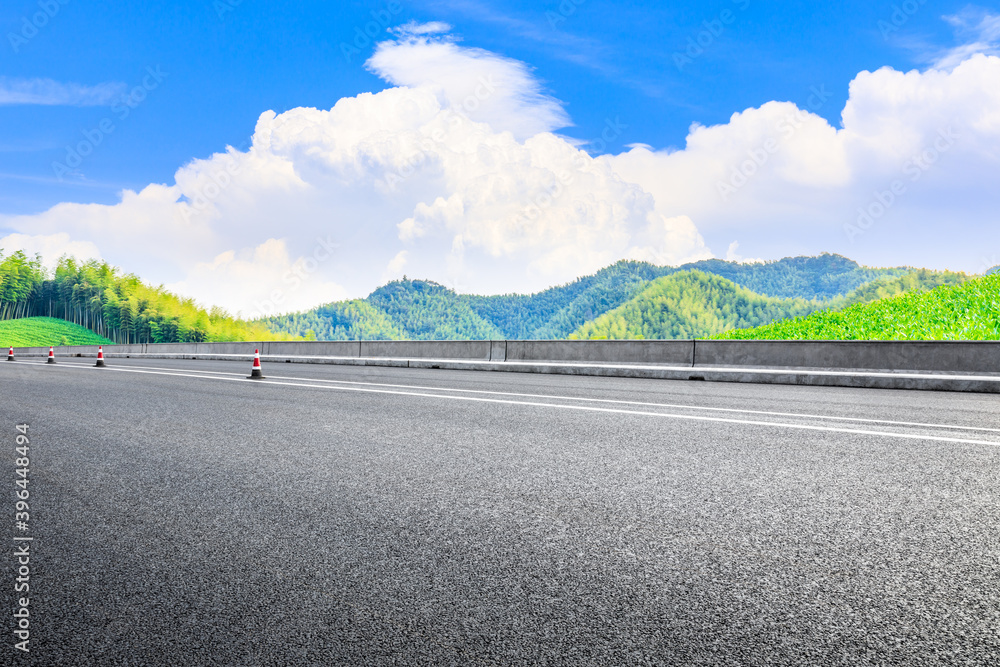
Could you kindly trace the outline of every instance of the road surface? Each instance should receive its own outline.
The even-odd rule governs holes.
[[[1000,398],[987,395],[265,363],[265,381],[247,381],[248,362],[111,359],[107,369],[94,369],[92,359],[62,359],[55,365],[24,359],[0,365],[0,432],[5,433],[5,553],[0,588],[5,609],[16,609],[14,537],[30,535],[30,655],[14,649],[16,620],[8,614],[3,664],[62,665],[996,665],[1000,654]],[[30,425],[30,528],[15,529],[15,424]]]

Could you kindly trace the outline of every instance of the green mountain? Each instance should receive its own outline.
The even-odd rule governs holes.
[[[366,299],[369,304],[384,313],[395,322],[408,338],[415,340],[482,339],[503,338],[501,331],[474,311],[469,304],[452,290],[433,282],[404,280],[392,282],[378,289]]]
[[[396,281],[378,289],[364,300],[327,304],[311,311],[267,319],[263,322],[274,331],[297,336],[315,336],[319,339],[409,339],[445,338],[565,339],[585,325],[637,298],[654,280],[692,270],[726,279],[763,297],[822,301],[826,305],[873,281],[897,278],[912,272],[909,268],[872,269],[838,255],[824,254],[817,257],[795,257],[765,263],[745,264],[712,259],[677,267],[660,267],[645,262],[622,261],[573,282],[528,295],[511,294],[491,296],[461,295],[434,282],[415,280]],[[374,310],[361,310],[361,303],[369,304]]]
[[[581,278],[566,285],[554,287],[532,295],[460,296],[480,315],[499,329],[507,339],[562,339],[582,324],[627,301],[644,288],[650,281],[677,270],[672,267],[659,267],[643,262],[621,261],[592,275]]]
[[[823,310],[806,316],[749,329],[727,331],[716,338],[776,340],[796,339],[823,340],[1000,340],[1000,274],[995,273],[984,277],[957,281],[957,284],[945,284],[932,290],[906,292],[868,303],[859,303],[842,310]]]

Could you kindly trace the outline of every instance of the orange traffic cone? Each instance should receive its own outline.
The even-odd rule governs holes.
[[[14,354],[14,348],[10,347],[7,359],[7,361],[15,361]]]
[[[255,348],[255,355],[254,357],[251,375],[247,379],[263,379],[262,370],[260,360],[259,350]]]
[[[99,346],[99,348],[96,362],[95,367],[105,367],[106,365],[104,359],[103,350],[103,346]]]
[[[50,346],[50,351],[49,351],[47,363],[50,364],[55,364],[56,362],[54,352],[54,347]]]

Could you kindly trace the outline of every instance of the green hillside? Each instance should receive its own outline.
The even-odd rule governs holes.
[[[108,339],[98,335],[83,327],[61,319],[46,317],[30,317],[26,318],[0,321],[0,346],[5,350],[11,346],[18,347],[28,347],[70,345],[105,345],[113,343]]]
[[[840,255],[824,254],[817,257],[798,257],[751,265],[712,259],[679,267],[661,267],[639,261],[622,261],[573,282],[528,295],[511,294],[491,296],[462,295],[430,281],[410,280],[396,281],[376,290],[367,299],[327,304],[306,312],[270,318],[262,322],[273,331],[296,336],[315,336],[322,340],[354,339],[445,338],[565,339],[580,328],[636,298],[657,279],[691,270],[722,277],[761,296],[823,301],[824,306],[873,281],[890,281],[913,271],[906,268],[876,269],[863,267]]]
[[[378,289],[367,298],[367,302],[384,313],[395,322],[408,338],[414,340],[487,339],[502,338],[503,334],[492,324],[484,319],[452,290],[431,281],[413,281],[405,280],[392,282]]]
[[[635,297],[624,304],[583,325],[570,335],[569,339],[678,339],[701,338],[736,327],[743,328],[809,313],[818,308],[818,302],[801,299],[779,299],[755,293],[724,278],[699,271],[688,271],[656,279]]]
[[[728,331],[716,337],[730,339],[790,340],[1000,340],[1000,274],[995,273],[981,278],[967,280],[955,285],[945,285],[929,291],[908,292],[869,303],[857,304],[840,311],[824,310],[806,316],[751,329]]]

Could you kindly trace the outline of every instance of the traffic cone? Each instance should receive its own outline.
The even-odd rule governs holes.
[[[103,353],[103,346],[99,346],[98,354],[96,363],[94,367],[104,367],[106,366]]]
[[[56,362],[54,352],[54,347],[50,346],[50,351],[49,351],[47,363],[50,364],[55,364]]]
[[[7,361],[15,361],[14,354],[14,348],[10,347],[7,359]]]
[[[263,379],[263,378],[260,360],[259,350],[255,348],[255,355],[254,357],[251,375],[247,379]]]

